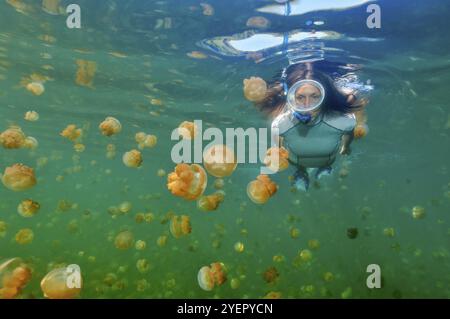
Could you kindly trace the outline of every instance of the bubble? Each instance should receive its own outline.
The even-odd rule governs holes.
[[[247,195],[254,203],[259,204],[263,204],[267,202],[278,190],[278,186],[273,182],[270,179],[267,175],[259,175],[256,180],[249,183],[247,187]]]
[[[32,242],[34,238],[34,234],[32,230],[27,228],[26,229],[22,229],[17,232],[15,236],[15,240],[18,244],[22,245],[26,245],[31,243]]]
[[[203,157],[204,165],[207,172],[213,176],[218,178],[229,176],[233,173],[237,166],[237,161],[235,156],[233,150],[225,145],[221,145],[217,144],[209,148],[204,152]]]
[[[40,208],[40,204],[30,199],[29,199],[22,201],[19,205],[17,209],[18,213],[22,216],[28,218],[33,216],[38,212]]]
[[[243,83],[244,85],[243,89],[245,98],[249,101],[252,102],[261,102],[266,98],[267,92],[267,84],[262,78],[256,77],[252,77],[248,79],[244,79]]]
[[[168,181],[167,186],[173,195],[181,197],[187,200],[194,200],[202,195],[207,185],[207,177],[206,173],[202,167],[196,164],[189,165],[184,163],[176,165],[174,172],[168,174]]]
[[[134,237],[132,232],[130,231],[121,231],[115,238],[114,243],[116,248],[120,250],[126,250],[132,247],[134,243]]]
[[[124,164],[128,167],[132,168],[136,168],[140,167],[143,161],[141,152],[137,150],[132,150],[128,152],[127,152],[124,154],[122,159]]]
[[[121,124],[119,120],[113,117],[107,117],[99,126],[100,132],[105,136],[111,136],[117,134],[121,132],[122,128]]]
[[[12,166],[6,168],[4,173],[2,177],[2,181],[5,187],[13,191],[19,192],[20,191],[24,191],[29,189],[36,185],[36,178],[33,169],[26,166],[22,164],[15,164]]]
[[[69,279],[68,277],[71,273],[67,271],[66,266],[61,268],[57,268],[49,272],[42,280],[40,284],[43,293],[46,298],[53,299],[73,299],[79,296],[82,288],[82,278],[81,278],[80,288],[74,287],[73,288],[68,286]]]

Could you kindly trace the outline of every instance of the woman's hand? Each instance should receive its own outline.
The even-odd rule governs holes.
[[[351,150],[350,146],[343,145],[340,150],[340,155],[349,155],[351,154]]]

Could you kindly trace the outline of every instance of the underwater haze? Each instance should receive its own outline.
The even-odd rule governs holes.
[[[0,278],[0,298],[25,298],[363,298],[450,298],[450,119],[448,89],[450,78],[450,35],[448,31],[449,4],[444,0],[418,1],[394,0],[350,1],[358,4],[337,10],[329,7],[334,1],[311,1],[311,10],[294,14],[268,12],[277,2],[268,0],[98,0],[0,0],[0,171]],[[271,123],[243,95],[243,80],[254,76],[269,80],[289,63],[283,48],[274,47],[267,59],[258,54],[209,46],[217,38],[259,34],[284,34],[298,30],[312,35],[304,44],[317,60],[362,65],[358,77],[373,87],[367,107],[367,135],[353,142],[351,155],[338,157],[331,175],[313,183],[307,192],[292,190],[289,179],[293,168],[269,176],[279,189],[263,204],[255,204],[247,194],[247,185],[256,179],[264,163],[239,163],[231,175],[218,179],[207,169],[207,185],[203,195],[219,204],[206,212],[196,200],[187,200],[168,189],[168,177],[176,167],[170,152],[178,140],[171,140],[171,134],[182,122],[200,120],[205,128],[270,128]],[[47,274],[70,265],[79,265],[83,287],[66,291],[65,283]],[[381,28],[367,27],[367,5],[376,3],[381,7]],[[66,7],[70,4],[80,5],[81,28],[68,28]],[[11,289],[6,283],[16,266],[28,268],[27,280]],[[367,287],[367,266],[380,265],[381,288]],[[324,39],[313,35],[324,30]]]

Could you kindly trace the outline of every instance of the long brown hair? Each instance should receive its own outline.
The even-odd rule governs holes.
[[[313,65],[309,63],[300,63],[288,67],[285,71],[285,78],[283,81],[281,74],[276,75],[275,80],[269,83],[265,99],[261,102],[254,104],[258,109],[270,118],[274,118],[279,114],[285,111],[286,107],[286,98],[284,81],[288,88],[298,81],[304,79],[312,79],[322,83],[326,92],[326,96],[322,108],[323,112],[353,113],[364,107],[363,103],[358,102],[351,98],[347,95],[338,90],[332,78],[327,73],[320,71],[318,65]]]

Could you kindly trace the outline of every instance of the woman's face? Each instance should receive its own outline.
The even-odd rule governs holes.
[[[321,101],[322,97],[322,95],[320,89],[313,85],[308,83],[305,84],[299,87],[295,93],[295,97],[296,103],[300,108],[305,108],[305,109],[316,106]]]

